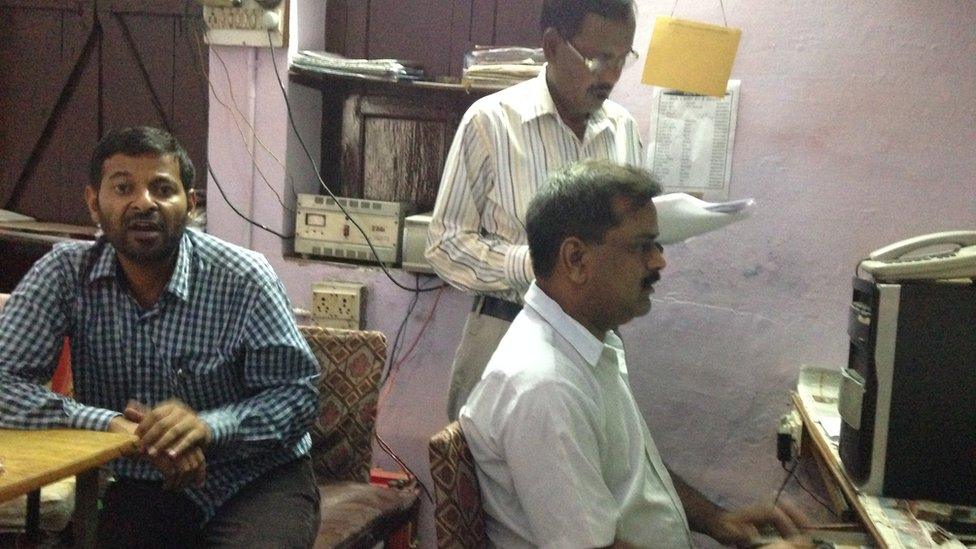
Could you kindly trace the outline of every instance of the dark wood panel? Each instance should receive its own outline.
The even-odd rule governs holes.
[[[446,2],[442,0],[414,0],[410,2],[399,0],[370,0],[368,53],[370,58],[398,58],[423,63],[427,75],[438,76],[448,75],[451,62],[450,27],[456,2]]]
[[[79,180],[84,181],[84,169],[78,169],[71,160],[78,155],[79,140],[92,131],[96,109],[91,97],[74,96],[77,82],[91,75],[85,70],[95,50],[97,41],[93,32],[94,14],[93,6],[75,2],[48,2],[36,3],[0,3],[0,138],[0,147],[4,152],[0,157],[0,206],[46,220],[91,223],[77,194],[72,191]],[[79,107],[81,115],[59,123],[71,102]]]
[[[420,211],[432,210],[447,151],[459,120],[458,113],[442,103],[406,102],[400,98],[382,97],[363,97],[360,103],[358,126],[362,133],[362,168],[363,196],[367,198],[410,202]]]
[[[454,7],[449,24],[449,31],[450,43],[448,48],[449,54],[449,63],[447,75],[454,76],[459,76],[463,68],[464,55],[472,49],[471,31],[470,27],[473,1],[460,1],[453,3]],[[445,33],[445,28],[440,30]]]
[[[470,21],[470,28],[469,32],[470,36],[469,50],[476,46],[489,46],[494,45],[495,21],[496,17],[495,12],[497,5],[497,0],[472,0],[472,13]]]
[[[171,21],[168,16],[152,16],[125,14],[106,10],[100,12],[105,47],[103,51],[102,75],[103,119],[105,132],[123,127],[138,125],[148,125],[171,128],[173,105],[173,62],[175,45]]]
[[[495,16],[494,37],[494,45],[501,46],[512,46],[541,47],[541,32],[539,28],[539,18],[543,0],[496,0],[497,4]]]
[[[53,0],[0,0],[0,151],[0,206],[47,221],[75,224],[91,224],[82,196],[91,150],[106,130],[133,124],[168,125],[186,145],[195,162],[202,167],[206,159],[207,122],[207,87],[193,60],[194,53],[189,24],[200,19],[201,7],[193,0],[159,0],[149,3],[138,0],[85,0],[58,2]]]
[[[202,33],[195,31],[200,21],[194,16],[172,19],[174,43],[178,45],[174,52],[174,61],[173,104],[172,121],[182,143],[190,155],[197,169],[195,185],[198,193],[204,205],[206,201],[206,181],[205,168],[208,156],[209,88],[204,76],[209,74],[209,56],[207,46],[202,43]]]
[[[36,151],[36,159],[7,208],[42,220],[79,225],[89,225],[93,224],[83,198],[85,185],[88,181],[88,170],[92,146],[99,140],[98,125],[98,66],[88,58],[80,61],[77,67],[78,72],[56,113],[49,118],[49,136],[42,147]],[[74,32],[70,26],[65,28],[66,33]],[[92,58],[97,48],[93,43]]]
[[[409,202],[420,212],[431,211],[433,207],[446,154],[444,145],[445,137],[452,134],[455,126],[441,122],[403,119],[371,118],[365,121],[364,180],[364,196],[380,200]]]
[[[368,47],[370,5],[370,0],[328,0],[326,7],[325,44],[328,51],[339,53],[351,58],[369,58]]]
[[[100,12],[106,45],[113,45],[103,53],[103,127],[105,131],[132,125],[151,125],[168,128],[187,149],[195,165],[202,170],[206,164],[207,86],[200,68],[201,54],[206,48],[194,42],[200,37],[194,30],[195,17],[183,15],[184,2],[169,2],[170,14],[162,13],[159,5],[150,13],[123,6],[126,10],[118,11],[114,9]],[[204,181],[201,171],[197,182]],[[207,57],[203,56],[204,71]]]

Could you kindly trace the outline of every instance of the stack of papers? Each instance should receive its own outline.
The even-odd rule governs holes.
[[[396,80],[405,79],[414,80],[423,78],[424,74],[422,68],[418,65],[405,60],[391,59],[350,59],[337,54],[321,51],[304,50],[299,52],[292,60],[293,64],[301,67],[371,76]]]
[[[658,242],[665,245],[677,243],[725,226],[736,221],[744,219],[750,215],[754,200],[750,198],[720,203],[706,202],[685,193],[670,193],[654,197],[653,201],[657,211],[659,230]]]
[[[468,84],[475,84],[508,86],[534,77],[538,75],[545,63],[545,57],[541,48],[510,47],[493,48],[489,47],[478,47],[465,56],[465,67],[462,73],[462,82]]]

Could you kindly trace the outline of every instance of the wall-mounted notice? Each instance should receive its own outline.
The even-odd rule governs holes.
[[[684,192],[697,195],[707,200],[728,200],[734,134],[736,122],[740,85],[739,80],[729,80],[726,95],[721,98],[691,94],[660,88],[653,88],[650,130],[646,152],[645,167],[653,173],[668,192]]]

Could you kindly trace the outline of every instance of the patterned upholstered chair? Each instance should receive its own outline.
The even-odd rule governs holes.
[[[300,327],[301,331],[321,365],[319,416],[312,430],[312,460],[322,500],[322,519],[315,547],[370,548],[383,541],[391,534],[416,516],[418,494],[415,486],[385,487],[368,484],[381,372],[386,359],[387,345],[385,336],[381,332],[340,330],[315,327]]]
[[[459,424],[455,421],[429,439],[430,465],[436,503],[434,514],[438,549],[464,549],[485,547],[487,542],[481,498],[474,461],[463,435]]]

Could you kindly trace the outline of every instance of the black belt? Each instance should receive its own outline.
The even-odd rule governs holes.
[[[472,310],[484,315],[486,315],[506,321],[511,322],[522,309],[521,305],[502,299],[489,296],[477,296],[474,301]]]

